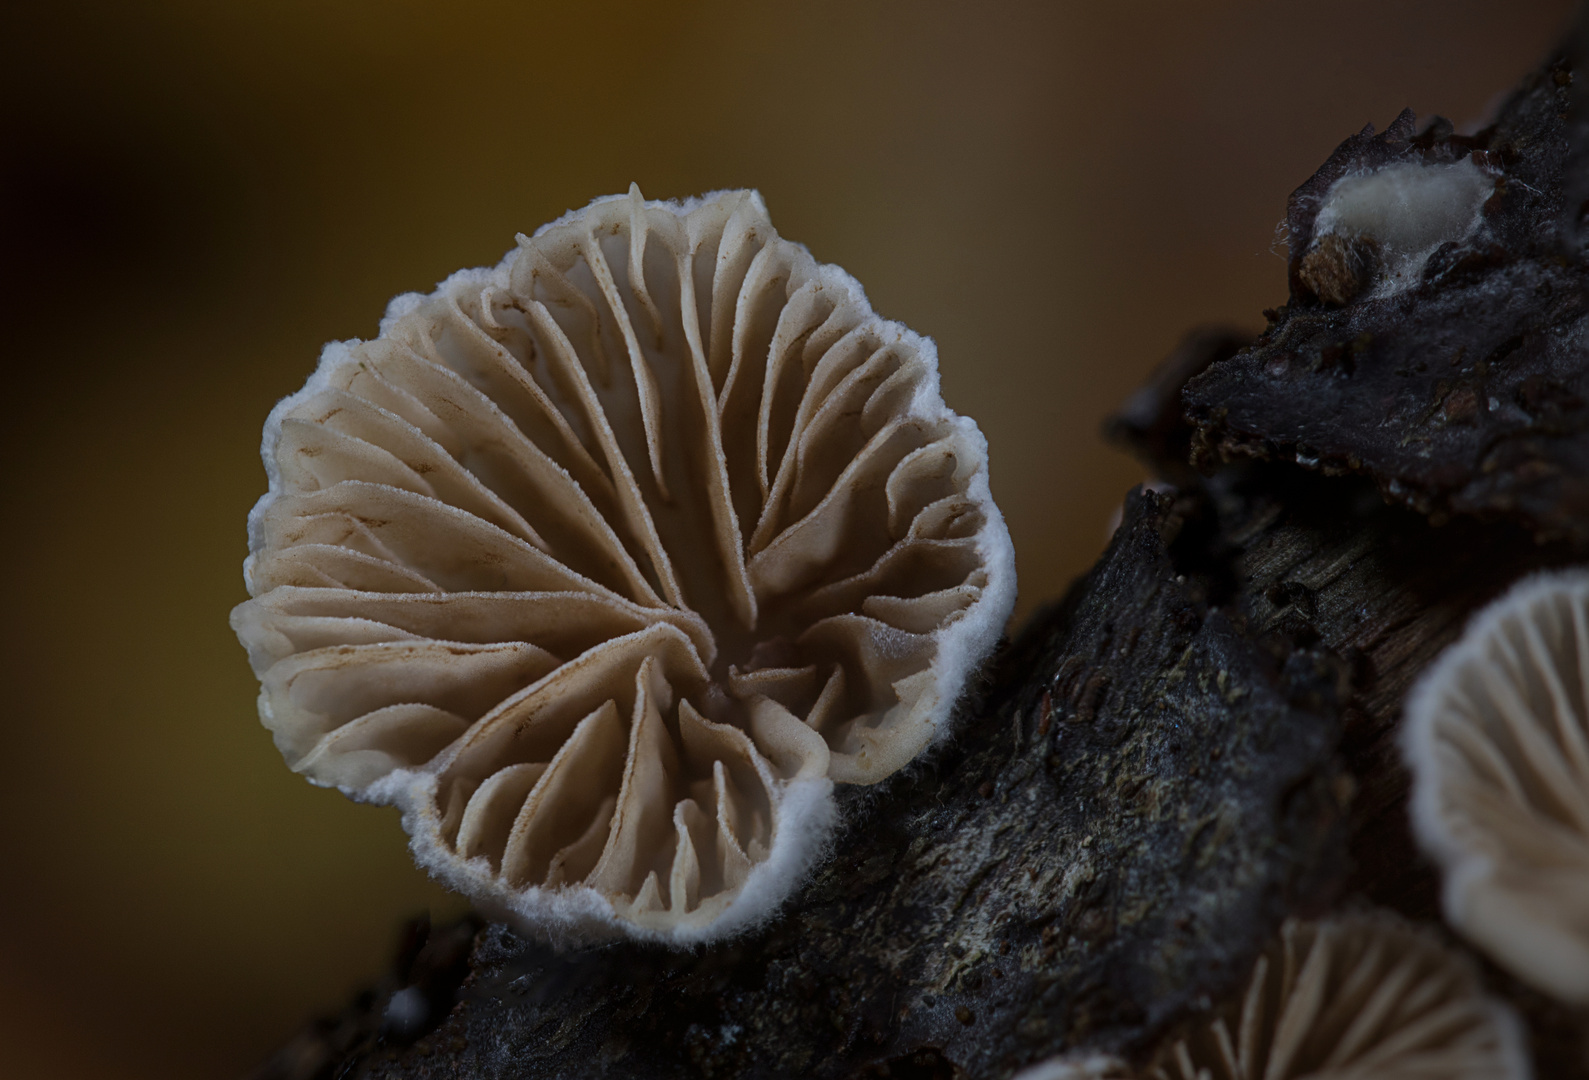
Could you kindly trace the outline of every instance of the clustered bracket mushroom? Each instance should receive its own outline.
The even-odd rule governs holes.
[[[723,937],[767,917],[814,859],[832,826],[834,783],[872,784],[898,772],[944,732],[967,677],[996,642],[1014,603],[1013,548],[988,488],[985,439],[942,402],[932,341],[874,315],[858,282],[776,234],[755,191],[722,192],[682,203],[645,202],[634,187],[545,226],[493,268],[458,272],[431,294],[397,297],[374,340],[330,344],[309,383],[270,414],[263,447],[270,488],[250,515],[249,599],[232,616],[262,686],[259,712],[292,769],[361,800],[400,806],[416,859],[434,875],[524,931],[569,942],[623,935],[680,944]]]

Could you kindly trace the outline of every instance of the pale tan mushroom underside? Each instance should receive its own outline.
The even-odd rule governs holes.
[[[823,818],[828,782],[873,783],[901,769],[940,732],[968,671],[992,645],[1013,603],[1013,554],[987,486],[985,445],[974,424],[943,406],[931,342],[874,315],[856,282],[775,233],[755,192],[726,192],[684,205],[646,202],[632,194],[599,201],[528,238],[496,269],[456,274],[431,295],[396,300],[377,340],[330,347],[312,381],[273,413],[265,447],[272,488],[251,519],[250,600],[233,617],[262,683],[261,713],[292,768],[360,797],[401,804],[420,861],[488,906],[574,934],[599,923],[686,940],[744,923],[755,911],[724,917],[762,867],[754,908],[774,903],[811,848],[796,817]]]
[[[1384,912],[1366,912],[1315,923],[1290,920],[1257,963],[1240,998],[1195,1022],[1184,1036],[1166,1041],[1147,1068],[1136,1072],[1121,1061],[1100,1055],[1064,1057],[1030,1069],[1020,1080],[1242,1080],[1523,1080],[1530,1075],[1519,1026],[1507,1008],[1483,995],[1472,964],[1425,931]]]
[[[1290,920],[1254,968],[1242,1001],[1163,1049],[1148,1075],[1155,1080],[1356,1080],[1521,1080],[1529,1074],[1516,1021],[1500,1004],[1484,996],[1472,964],[1428,933],[1384,912],[1368,912],[1315,923]]]
[[[1517,975],[1565,999],[1589,1004],[1589,574],[1579,571],[1528,579],[1474,620],[1460,641],[1433,666],[1407,704],[1406,752],[1414,776],[1413,819],[1421,840],[1444,865],[1446,913],[1453,925]]]

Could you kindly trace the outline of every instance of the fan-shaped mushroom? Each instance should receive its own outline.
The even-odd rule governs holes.
[[[1412,820],[1421,843],[1444,867],[1443,909],[1452,925],[1518,976],[1566,1000],[1589,1004],[1589,572],[1573,571],[1528,578],[1474,617],[1460,641],[1433,664],[1408,699],[1404,751],[1413,775]]]
[[[932,342],[875,315],[855,280],[777,235],[756,192],[723,192],[681,204],[645,202],[634,188],[547,225],[494,268],[459,272],[430,294],[396,298],[375,341],[331,344],[310,382],[271,413],[263,447],[270,488],[250,516],[249,594],[232,618],[262,684],[260,714],[292,768],[360,799],[400,805],[418,862],[489,911],[564,940],[624,934],[680,943],[722,936],[767,915],[792,887],[830,824],[832,782],[870,784],[897,772],[942,732],[968,674],[993,645],[1014,603],[1013,551],[987,485],[985,440],[942,403]]]
[[[1141,1077],[1150,1080],[1396,1080],[1417,1076],[1448,1080],[1524,1080],[1530,1073],[1519,1023],[1506,1007],[1482,994],[1472,964],[1428,933],[1386,912],[1366,912],[1317,923],[1289,920],[1256,964],[1242,998],[1197,1021],[1188,1033],[1163,1045]],[[1108,1080],[1132,1075],[1117,1058],[1084,1054],[1061,1058],[1029,1070],[1019,1080]]]

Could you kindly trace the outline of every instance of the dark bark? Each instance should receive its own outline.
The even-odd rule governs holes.
[[[1196,454],[1206,466],[1239,455],[1295,462],[1327,472],[1370,474],[1387,496],[1438,518],[1458,512],[1521,521],[1543,539],[1563,536],[1589,547],[1589,334],[1589,266],[1584,259],[1586,153],[1585,76],[1573,74],[1574,45],[1533,74],[1506,104],[1493,125],[1472,136],[1454,135],[1450,124],[1436,116],[1419,133],[1410,110],[1377,137],[1370,127],[1346,140],[1317,173],[1292,194],[1288,208],[1291,297],[1253,347],[1213,364],[1188,386],[1184,402],[1197,425]],[[1314,244],[1314,225],[1326,192],[1341,177],[1399,163],[1451,164],[1466,158],[1478,163],[1496,181],[1475,234],[1443,244],[1430,255],[1417,282],[1388,296],[1374,292],[1379,259],[1373,239],[1330,236]]]
[[[1253,347],[1224,332],[1205,332],[1185,345],[1109,427],[1177,487],[1128,496],[1122,524],[1101,560],[1060,602],[1037,616],[993,663],[975,700],[962,703],[958,737],[912,771],[876,789],[846,791],[834,854],[769,927],[728,944],[681,954],[627,944],[564,954],[475,922],[430,933],[416,926],[395,972],[340,1016],[307,1028],[257,1075],[304,1080],[309,1077],[1007,1077],[1024,1065],[1081,1045],[1141,1056],[1165,1033],[1233,990],[1283,918],[1366,901],[1438,921],[1438,875],[1413,844],[1405,816],[1407,778],[1395,746],[1401,701],[1421,669],[1459,634],[1467,615],[1531,570],[1581,560],[1589,536],[1589,305],[1572,198],[1589,191],[1569,63],[1553,60],[1512,102],[1494,128],[1465,142],[1434,124],[1417,136],[1403,120],[1383,136],[1352,138],[1293,200],[1293,237],[1304,247],[1322,188],[1354,162],[1419,153],[1435,157],[1482,149],[1508,177],[1491,232],[1501,250],[1448,253],[1423,283],[1395,300],[1329,304],[1301,292]],[[1485,969],[1492,992],[1508,998],[1526,1014],[1540,1075],[1589,1077],[1588,1019]]]

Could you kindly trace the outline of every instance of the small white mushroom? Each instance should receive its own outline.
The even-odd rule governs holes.
[[[1430,668],[1408,699],[1403,749],[1413,775],[1412,820],[1419,840],[1444,868],[1443,906],[1450,923],[1515,975],[1565,1000],[1589,1004],[1589,573],[1579,570],[1528,578],[1474,617],[1461,639]]]
[[[1022,1073],[1020,1080],[1115,1080],[1135,1075],[1147,1080],[1453,1080],[1522,1080],[1531,1075],[1519,1022],[1505,1006],[1483,995],[1472,964],[1428,933],[1386,912],[1367,912],[1314,923],[1291,920],[1257,962],[1241,998],[1194,1022],[1183,1036],[1166,1041],[1146,1068],[1135,1074],[1115,1057],[1082,1053],[1059,1058]]]
[[[767,917],[808,867],[831,825],[833,782],[871,784],[899,771],[942,733],[967,677],[995,643],[1014,602],[1013,550],[988,488],[984,438],[942,403],[932,342],[875,315],[856,281],[777,235],[756,192],[723,192],[681,204],[645,202],[634,188],[545,226],[493,268],[458,272],[431,294],[396,298],[375,341],[331,344],[310,382],[271,413],[263,446],[270,487],[250,517],[249,594],[232,618],[262,684],[260,714],[292,768],[359,799],[401,806],[418,862],[486,909],[540,935],[575,941],[623,934],[678,944],[721,937]]]

